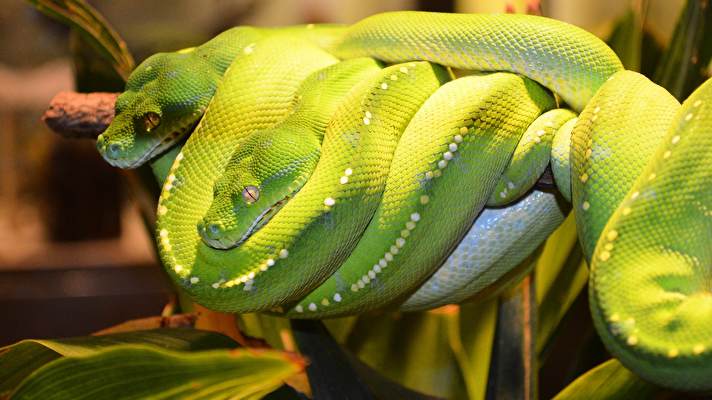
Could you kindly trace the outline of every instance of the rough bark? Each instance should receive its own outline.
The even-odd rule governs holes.
[[[118,93],[97,92],[93,93],[59,92],[50,102],[49,108],[45,112],[42,119],[53,131],[67,138],[95,138],[106,129],[114,117],[114,106]]]

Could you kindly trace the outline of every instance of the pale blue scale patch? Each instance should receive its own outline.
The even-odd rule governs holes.
[[[187,98],[183,99],[180,100],[177,105],[184,108],[191,108],[197,104],[206,97],[206,95],[201,93],[199,93],[191,96]]]
[[[523,199],[505,208],[487,208],[480,214],[471,228],[440,269],[401,306],[402,311],[415,311],[437,307],[447,304],[458,303],[474,295],[480,290],[487,287],[515,267],[542,243],[564,220],[564,215],[554,194],[540,191],[534,191]]]

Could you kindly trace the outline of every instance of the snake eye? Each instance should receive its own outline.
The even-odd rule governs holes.
[[[145,127],[147,132],[149,132],[153,129],[159,126],[161,119],[159,115],[157,113],[153,112],[148,112],[143,116]]]
[[[257,201],[259,198],[260,193],[258,188],[255,186],[250,185],[245,187],[242,192],[243,199],[246,203],[251,204]]]

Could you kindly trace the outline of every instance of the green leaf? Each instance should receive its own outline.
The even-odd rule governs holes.
[[[305,362],[296,356],[276,351],[257,351],[244,349],[226,350],[213,350],[191,353],[176,352],[145,345],[120,345],[111,347],[88,356],[63,358],[52,362],[39,369],[21,384],[11,398],[15,400],[30,399],[72,399],[77,400],[88,399],[95,400],[120,398],[125,399],[202,399],[225,398],[258,399],[282,385],[283,380],[303,370]]]
[[[25,340],[6,347],[0,348],[0,396],[12,391],[19,383],[34,371],[46,364],[63,356],[87,356],[92,355],[105,348],[119,344],[138,343],[148,344],[167,349],[188,351],[223,348],[234,348],[238,345],[230,338],[217,333],[182,328],[180,329],[159,329],[143,331],[137,331],[99,336],[95,336],[48,340]]]
[[[559,400],[577,399],[602,400],[610,400],[619,399],[624,400],[649,399],[663,390],[641,379],[628,370],[618,360],[613,359],[601,364],[582,375],[560,392],[554,399]]]
[[[670,43],[656,72],[654,81],[664,87],[679,100],[683,100],[706,79],[707,75],[706,67],[712,57],[712,7],[707,0],[688,0],[684,9],[678,21]]]
[[[415,391],[444,398],[460,398],[465,396],[460,370],[453,354],[449,349],[447,314],[450,308],[443,308],[427,312],[369,314],[360,316],[346,341],[346,346],[362,361],[388,378]]]
[[[641,65],[641,55],[643,31],[643,21],[640,8],[631,8],[616,24],[607,42],[618,56],[626,69],[636,71],[640,71]]]
[[[564,316],[587,282],[588,270],[583,258],[577,239],[576,227],[573,213],[571,213],[560,227],[550,236],[545,245],[541,255],[537,261],[536,278],[537,302],[539,306],[538,313],[536,341],[536,350],[540,363],[543,362],[543,357],[553,335]]]
[[[102,56],[97,51],[85,37],[79,34],[76,29],[71,29],[69,37],[69,47],[72,57],[74,77],[74,89],[79,92],[85,93],[98,92],[120,92],[124,91],[126,78],[119,75],[115,69],[111,61]]]
[[[449,344],[462,373],[468,399],[481,400],[485,398],[493,343],[497,318],[498,299],[494,297],[483,302],[477,303],[461,304],[459,313],[448,315],[448,326]]]
[[[238,328],[244,335],[255,338],[260,338],[273,348],[288,351],[296,351],[296,347],[290,326],[290,320],[282,317],[258,313],[250,313],[236,315],[236,321]]]
[[[327,329],[337,342],[343,344],[353,329],[357,321],[358,317],[356,316],[351,316],[349,317],[344,317],[326,320],[323,321]]]
[[[564,266],[574,248],[578,245],[576,227],[576,222],[573,213],[570,213],[561,225],[550,235],[545,244],[537,263],[535,271],[536,275],[536,282],[537,302],[541,306],[546,295],[553,286],[557,277]]]
[[[569,257],[556,277],[554,283],[546,293],[543,299],[539,310],[537,332],[536,351],[540,361],[543,361],[544,355],[553,335],[564,316],[587,283],[588,277],[588,268],[586,263],[583,259],[583,255],[579,246],[575,246]]]
[[[103,17],[92,7],[82,0],[28,0],[35,8],[46,15],[59,21],[71,27],[101,56],[110,62],[115,71],[123,80],[127,79],[134,67],[134,60],[128,50],[125,42]]]

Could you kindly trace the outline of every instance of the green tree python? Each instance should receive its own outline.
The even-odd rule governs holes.
[[[328,318],[380,308],[419,310],[465,301],[497,285],[561,223],[567,210],[560,198],[571,201],[581,244],[590,266],[590,304],[595,325],[608,349],[635,373],[659,385],[682,390],[712,391],[712,284],[710,234],[712,230],[712,81],[705,82],[681,106],[668,92],[635,72],[625,71],[613,51],[590,33],[565,23],[541,17],[518,15],[470,15],[399,12],[374,15],[351,26],[303,26],[277,29],[233,28],[199,47],[154,55],[135,69],[116,105],[116,118],[96,146],[110,164],[127,169],[152,160],[169,164],[158,206],[157,240],[162,263],[177,284],[204,306],[227,312],[269,311],[295,318]],[[533,190],[531,186],[550,163],[559,194]],[[182,148],[174,146],[192,131]]]

